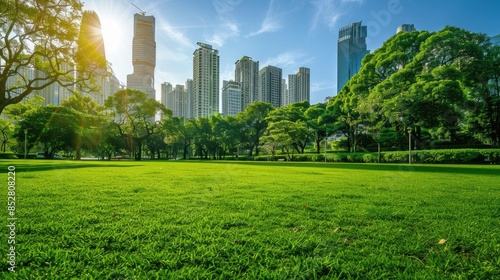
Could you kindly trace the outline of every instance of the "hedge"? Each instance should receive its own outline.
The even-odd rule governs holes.
[[[500,163],[500,149],[450,149],[446,150],[418,150],[412,151],[412,163],[430,163],[437,164],[441,163],[462,164],[470,164],[487,163],[496,164]],[[378,153],[332,153],[327,155],[326,162],[346,162],[369,163],[376,163],[378,160]],[[392,152],[381,152],[381,163],[404,163],[408,162],[408,151],[396,151]],[[324,162],[326,158],[321,154],[301,154],[293,156],[292,161],[301,161]],[[286,160],[285,155],[279,155],[274,157],[266,156],[257,156],[253,159],[257,161],[280,160]]]

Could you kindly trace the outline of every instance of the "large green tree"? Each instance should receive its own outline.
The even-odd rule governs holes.
[[[251,156],[255,149],[255,155],[259,155],[259,142],[260,138],[263,134],[267,127],[268,123],[267,116],[274,108],[272,104],[258,101],[255,102],[248,106],[244,111],[239,113],[237,117],[242,126],[241,125],[242,141],[248,146],[250,151]]]
[[[94,57],[90,58],[90,54],[84,49],[75,48],[79,33],[79,25],[81,18],[83,2],[76,0],[43,1],[39,0],[9,0],[0,2],[0,62],[1,66],[0,73],[0,113],[9,105],[18,103],[30,94],[56,83],[63,87],[71,87],[77,85],[84,87],[96,69],[101,69],[106,63],[104,57]],[[31,75],[30,72],[36,72],[36,75]]]
[[[61,106],[48,106],[28,111],[16,125],[15,136],[19,142],[24,142],[25,136],[25,130],[27,130],[27,147],[28,151],[33,148],[35,144],[39,144],[43,147],[45,158],[52,158],[54,154],[59,151],[68,151],[74,149],[81,129],[79,124],[80,122],[80,116],[75,110]]]
[[[75,91],[73,95],[69,99],[63,100],[62,105],[72,109],[79,113],[80,127],[80,134],[77,135],[75,146],[75,150],[76,154],[75,157],[77,160],[81,159],[81,150],[84,148],[91,150],[97,146],[96,139],[99,139],[98,135],[101,128],[100,126],[104,121],[104,111],[105,107],[99,104],[89,96],[85,96],[80,93]]]
[[[110,116],[114,121],[119,132],[126,140],[130,151],[136,160],[141,160],[142,156],[142,146],[145,140],[159,130],[162,126],[154,119],[161,111],[166,118],[172,116],[172,111],[168,109],[163,105],[154,99],[148,97],[146,93],[136,90],[130,89],[126,89],[117,92],[105,101],[105,105],[111,112]]]

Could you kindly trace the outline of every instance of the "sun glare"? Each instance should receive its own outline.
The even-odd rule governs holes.
[[[102,33],[104,41],[107,56],[108,55],[119,51],[120,45],[123,44],[122,39],[123,39],[122,28],[118,22],[110,18],[102,19],[101,17],[101,23]]]

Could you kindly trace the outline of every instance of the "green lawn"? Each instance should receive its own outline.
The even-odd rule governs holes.
[[[1,160],[0,165],[4,180],[1,213],[7,226],[7,166],[16,166],[16,273],[9,273],[7,260],[9,227],[4,226],[1,233],[2,267],[0,278],[38,279],[67,279],[74,278],[97,279],[334,279],[338,278],[397,279],[405,278],[418,279],[500,279],[500,166],[344,164],[271,162],[129,161],[95,162],[87,161]]]

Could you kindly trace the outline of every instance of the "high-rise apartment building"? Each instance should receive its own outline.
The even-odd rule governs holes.
[[[240,60],[236,61],[235,66],[235,82],[241,83],[242,100],[241,107],[241,111],[243,111],[251,104],[256,100],[258,100],[259,88],[258,90],[259,72],[259,61],[253,61],[249,56],[243,56]]]
[[[188,101],[188,106],[185,118],[185,120],[193,118],[192,117],[193,91],[193,80],[191,79],[187,79],[185,83],[185,89],[187,93]]]
[[[397,32],[395,33],[399,33],[404,31],[409,32],[415,31],[416,29],[415,30],[414,24],[403,24],[397,28]]]
[[[83,12],[78,43],[78,47],[83,55],[87,56],[87,59],[93,59],[93,61],[89,61],[91,67],[96,69],[93,73],[92,79],[88,82],[91,82],[90,89],[84,88],[79,88],[82,94],[90,96],[93,99],[99,104],[103,105],[105,100],[114,93],[122,88],[118,79],[112,74],[112,70],[106,65],[106,60],[105,49],[100,20],[97,14],[93,11],[87,11],[89,10]]]
[[[155,18],[152,16],[147,16],[140,14],[134,14],[134,33],[132,49],[132,55],[133,73],[127,76],[127,87],[133,89],[139,90],[147,93],[149,98],[152,98],[156,99],[156,92],[154,88],[154,72],[156,64],[156,53],[155,30]]]
[[[288,99],[286,105],[297,102],[306,101],[310,102],[310,69],[305,67],[300,67],[296,72],[296,74],[289,74],[289,82]]]
[[[282,106],[282,69],[274,66],[267,66],[259,71],[259,100],[263,102],[267,102],[272,104],[275,108]]]
[[[360,70],[363,57],[368,53],[366,42],[367,32],[367,26],[362,26],[361,22],[356,22],[339,29],[337,69],[337,90],[339,93],[342,88],[349,80],[353,76]]]
[[[297,82],[297,78],[296,74],[289,74],[288,77],[288,89],[286,93],[286,96],[283,101],[283,106],[286,106],[294,102],[295,102],[296,98],[294,97],[296,90]]]
[[[282,106],[285,106],[291,103],[289,101],[290,99],[289,92],[287,83],[286,79],[283,78],[282,81]]]
[[[168,82],[163,82],[161,85],[161,102],[165,107],[169,108],[169,104],[171,104],[173,103],[172,96],[169,94],[172,92],[173,88],[172,84]]]
[[[193,87],[192,110],[192,118],[206,117],[219,112],[219,64],[220,59],[218,50],[213,49],[211,45],[201,43],[197,43],[200,47],[193,53]]]
[[[161,101],[164,106],[172,111],[172,117],[184,117],[185,121],[188,118],[189,106],[190,103],[188,93],[184,85],[176,85],[174,88],[169,82],[165,82],[161,84]]]
[[[242,111],[242,91],[241,82],[229,81],[223,80],[222,97],[222,114],[224,117],[229,116],[235,116]]]

